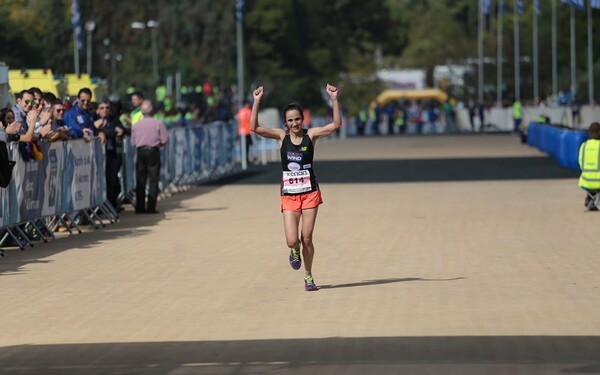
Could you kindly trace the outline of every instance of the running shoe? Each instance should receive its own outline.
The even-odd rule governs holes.
[[[299,245],[297,249],[291,249],[289,257],[289,262],[291,266],[294,270],[296,270],[300,269],[302,263],[300,255],[300,248]]]
[[[305,283],[305,290],[308,291],[317,291],[318,289],[318,288],[315,283],[313,278],[312,275],[308,275],[307,277],[306,275],[304,279]]]

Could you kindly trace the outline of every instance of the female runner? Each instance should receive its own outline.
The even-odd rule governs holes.
[[[313,170],[313,163],[314,147],[317,140],[328,136],[340,128],[342,124],[339,104],[337,99],[338,93],[336,87],[327,84],[326,91],[331,100],[333,111],[333,121],[322,127],[303,129],[303,110],[297,103],[288,104],[283,110],[283,114],[287,130],[276,128],[269,128],[261,126],[258,122],[258,113],[263,93],[263,87],[258,87],[253,93],[254,100],[250,122],[251,130],[260,136],[278,140],[280,151],[282,168],[281,191],[281,210],[283,214],[284,228],[287,244],[290,249],[289,261],[292,268],[297,271],[301,266],[303,257],[305,272],[305,291],[318,291],[312,273],[312,267],[315,249],[312,238],[319,205],[323,203],[317,180]],[[300,244],[302,244],[302,254],[300,254]],[[301,222],[301,229],[299,237],[299,226]]]

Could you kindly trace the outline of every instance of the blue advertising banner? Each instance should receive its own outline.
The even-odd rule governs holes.
[[[105,148],[97,138],[89,143],[79,140],[52,143],[40,142],[43,158],[39,161],[23,161],[18,151],[18,143],[11,143],[9,153],[16,162],[11,182],[7,188],[0,190],[0,227],[5,227],[36,219],[98,206],[106,202]],[[170,140],[169,144],[161,149],[161,172],[160,177],[163,188],[170,186],[204,182],[232,172],[238,164],[235,155],[238,137],[235,123],[218,122],[210,124],[195,123],[185,127],[172,127],[168,129]],[[132,192],[135,187],[135,150],[127,137],[124,141],[123,166],[120,172],[121,183],[125,193]]]

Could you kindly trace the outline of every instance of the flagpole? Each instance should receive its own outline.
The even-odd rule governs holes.
[[[483,101],[483,41],[484,23],[483,0],[479,0],[479,8],[478,31],[478,99],[481,104]]]
[[[552,93],[553,99],[557,94],[557,41],[556,18],[556,0],[552,0]]]
[[[519,38],[519,24],[516,0],[513,8],[514,28],[514,60],[515,74],[514,72],[515,78],[515,99],[520,101],[520,61]]]
[[[242,25],[241,20],[238,20],[237,23],[236,32],[237,56],[237,74],[238,96],[238,108],[242,108],[243,104],[245,90],[244,87],[244,72],[243,49],[243,38]]]
[[[571,80],[571,87],[576,89],[576,51],[575,28],[575,7],[570,5],[570,46]]]
[[[503,58],[502,53],[502,30],[503,4],[503,0],[498,1],[498,16],[497,20],[498,24],[497,29],[497,87],[497,107],[502,107],[502,88],[503,84],[502,79],[502,62]]]
[[[236,34],[237,56],[237,78],[238,100],[238,109],[242,108],[244,104],[245,89],[244,88],[244,72],[243,49],[242,19],[243,15],[243,3],[238,0],[236,3]],[[241,146],[241,162],[243,171],[247,169],[247,161],[248,157],[246,153],[246,137],[242,136],[240,140]]]
[[[78,75],[80,74],[79,55],[78,40],[76,32],[74,32],[74,66],[75,74]]]
[[[533,16],[534,17],[533,24],[533,88],[534,100],[539,97],[539,80],[538,45],[538,18],[537,9],[534,9]]]
[[[592,107],[596,106],[595,105],[594,94],[594,85],[593,62],[593,58],[592,21],[592,16],[591,1],[587,1],[587,23],[588,45],[588,88],[589,102]]]

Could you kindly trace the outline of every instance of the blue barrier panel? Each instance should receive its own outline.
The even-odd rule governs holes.
[[[557,154],[559,139],[561,131],[561,128],[555,127],[550,127],[548,131],[548,137],[549,135],[548,144],[548,154],[556,159],[557,158]]]
[[[587,132],[578,131],[574,131],[569,137],[567,142],[568,152],[568,164],[570,168],[576,170],[580,170],[578,160],[579,153],[579,149],[582,143],[586,141],[589,137]]]
[[[539,138],[538,147],[540,151],[548,153],[548,145],[549,135],[548,137],[549,126],[545,125],[540,126]]]
[[[7,188],[0,190],[0,228],[12,226],[27,221],[74,211],[101,206],[106,200],[105,169],[105,149],[99,140],[95,139],[90,144],[79,140],[52,143],[40,142],[43,156],[41,161],[23,161],[17,148],[18,143],[10,143],[11,160],[17,161],[11,182]],[[200,183],[228,175],[236,171],[239,165],[235,157],[235,147],[238,140],[237,129],[235,121],[206,124],[195,123],[185,127],[174,127],[169,129],[169,146],[161,148],[162,164],[160,178],[164,189],[171,185]],[[123,142],[123,165],[121,171],[121,184],[126,195],[133,191],[135,184],[135,151],[128,137]]]
[[[559,165],[566,168],[569,168],[568,153],[568,137],[571,132],[567,130],[561,130],[558,139],[556,157]]]
[[[533,123],[530,123],[527,129],[527,142],[529,146],[534,147],[538,147],[538,136],[539,132],[540,124],[531,122]]]
[[[24,161],[17,148],[17,143],[11,143],[11,159],[17,162],[13,172],[12,180],[7,188],[2,190],[0,196],[1,204],[0,227],[10,226],[44,217],[58,215],[69,211],[84,209],[100,205],[106,200],[104,163],[105,157],[104,147],[98,139],[86,144],[81,140],[72,140],[68,142],[57,142],[50,144],[44,141],[39,142],[43,158],[39,161],[32,160]]]

